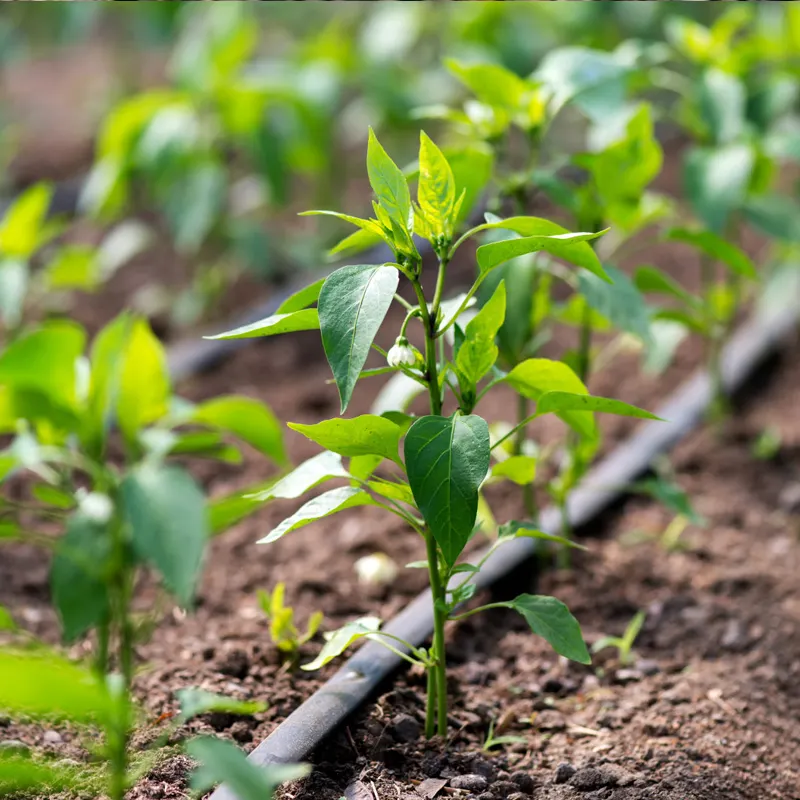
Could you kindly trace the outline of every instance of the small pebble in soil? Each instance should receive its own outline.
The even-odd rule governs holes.
[[[421,769],[424,774],[429,777],[439,777],[442,770],[444,761],[441,756],[431,753],[427,753],[423,758]]]
[[[229,732],[232,738],[241,744],[246,744],[252,742],[253,738],[253,734],[247,722],[240,720],[231,725]]]
[[[26,756],[30,754],[30,748],[22,741],[14,739],[10,739],[8,740],[0,741],[0,753],[6,754]]]
[[[48,730],[44,732],[42,739],[44,743],[50,745],[57,745],[63,743],[63,738],[59,732],[52,730]]]
[[[218,666],[219,672],[226,675],[239,679],[244,679],[248,675],[250,668],[249,658],[246,652],[240,649],[234,649],[223,656]]]
[[[495,779],[497,771],[495,766],[485,758],[477,757],[470,762],[470,768],[473,773],[483,776],[490,781]]]
[[[534,722],[539,730],[552,732],[563,731],[566,727],[566,723],[563,716],[560,712],[553,710],[545,710],[537,713]]]
[[[555,773],[554,782],[557,784],[563,784],[568,782],[575,774],[577,770],[573,765],[567,762],[561,762],[558,766]]]
[[[643,676],[643,673],[636,669],[627,668],[623,668],[616,671],[614,678],[615,682],[621,684],[633,683],[641,680]]]
[[[636,669],[644,675],[647,676],[652,676],[657,674],[661,671],[661,667],[657,661],[649,659],[641,659],[636,662]]]
[[[720,645],[723,649],[735,652],[740,652],[746,649],[749,645],[750,641],[745,625],[738,619],[731,619],[727,624],[720,641]]]
[[[474,773],[472,774],[460,775],[450,780],[450,787],[454,789],[459,789],[474,792],[481,792],[487,788],[488,782],[484,776]]]
[[[533,794],[536,787],[536,783],[533,778],[529,773],[522,771],[518,771],[511,774],[511,780],[515,783],[519,790],[525,794]]]
[[[489,791],[491,792],[493,796],[499,800],[505,800],[520,790],[516,783],[508,780],[499,780],[492,784]]]
[[[390,731],[393,738],[399,743],[409,743],[418,739],[421,733],[421,725],[415,718],[408,714],[398,714],[392,721],[390,725]]]

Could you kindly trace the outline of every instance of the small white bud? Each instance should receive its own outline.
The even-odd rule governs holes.
[[[89,492],[79,500],[79,507],[81,511],[86,517],[92,521],[100,524],[107,523],[111,518],[113,514],[113,504],[111,499],[108,495],[96,492]]]
[[[394,344],[387,354],[387,362],[390,367],[414,367],[417,362],[417,352],[415,348],[410,345],[406,337],[400,335],[396,340]]]
[[[388,585],[394,581],[398,573],[398,567],[392,559],[384,553],[378,552],[358,559],[355,564],[355,570],[360,583],[366,585]]]

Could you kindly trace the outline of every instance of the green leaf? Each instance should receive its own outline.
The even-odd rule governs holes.
[[[477,514],[479,488],[489,469],[490,450],[488,425],[482,418],[473,415],[448,417],[432,416],[421,417],[410,428],[405,439],[405,459],[409,482],[417,505],[441,550],[447,564],[454,564],[472,534]]]
[[[387,238],[381,226],[376,220],[370,219],[365,219],[334,211],[326,210],[307,210],[309,211],[300,212],[299,216],[314,216],[319,215],[328,216],[332,216],[355,225],[365,232],[391,243]]]
[[[631,490],[651,497],[659,502],[668,509],[683,516],[693,524],[703,526],[707,524],[706,519],[696,512],[687,493],[673,480],[669,480],[662,476],[658,476],[640,480],[631,486]]]
[[[483,245],[477,249],[478,261],[482,274],[513,258],[529,253],[545,251],[576,266],[586,269],[604,280],[610,280],[593,249],[586,243],[603,235],[606,231],[591,233],[570,233],[555,223],[535,217],[513,217],[508,219],[482,225],[479,229],[506,228],[519,234],[521,238],[504,240]]]
[[[161,575],[166,586],[184,607],[191,605],[200,573],[204,551],[210,532],[203,493],[192,477],[182,469],[174,466],[159,466],[144,464],[130,473],[121,483],[121,495],[123,511],[131,526],[132,546],[139,557],[153,566]]]
[[[367,167],[370,184],[378,199],[379,204],[394,221],[405,231],[411,232],[413,226],[413,215],[410,194],[407,181],[403,173],[391,159],[380,144],[371,128],[369,132],[367,159]]]
[[[351,234],[340,241],[333,247],[328,250],[327,254],[328,258],[332,258],[336,256],[342,257],[354,255],[376,246],[385,240],[380,234],[368,229],[361,229]]]
[[[317,301],[325,278],[320,278],[302,289],[294,293],[283,301],[276,310],[276,314],[288,314],[305,309]]]
[[[181,708],[179,720],[182,724],[199,715],[214,712],[249,716],[264,711],[268,707],[267,703],[256,701],[242,701],[196,688],[179,689],[176,693]]]
[[[103,722],[107,720],[112,707],[104,685],[90,672],[60,657],[43,652],[29,653],[16,653],[5,650],[0,652],[0,709],[13,716],[22,715],[37,718],[53,718],[70,720],[76,722]]]
[[[571,539],[548,533],[539,529],[533,524],[528,522],[511,520],[507,523],[500,525],[497,531],[498,542],[505,539],[526,538],[530,538],[544,541],[575,549],[587,550],[588,548]]]
[[[46,281],[50,289],[63,290],[78,289],[90,291],[97,287],[101,279],[99,262],[95,250],[87,246],[73,245],[60,248],[54,259],[48,263],[45,272]]]
[[[537,416],[543,415],[547,413],[562,413],[566,411],[586,411],[607,413],[629,417],[662,421],[658,417],[649,412],[618,400],[584,394],[559,391],[552,391],[543,394],[537,402],[536,411]]]
[[[460,379],[464,378],[473,388],[495,364],[498,354],[498,349],[495,341],[497,334],[505,319],[506,301],[506,293],[505,284],[501,281],[490,298],[466,326],[464,340],[458,350],[456,364]]]
[[[60,539],[51,565],[50,582],[53,603],[61,621],[63,639],[70,644],[93,628],[108,620],[110,613],[110,603],[105,579],[113,544],[108,526],[94,522],[78,511],[69,518],[64,536]]]
[[[650,342],[650,313],[643,296],[629,277],[616,268],[605,264],[605,270],[613,283],[608,283],[599,279],[594,275],[583,271],[578,273],[578,290],[590,307],[612,323],[617,329],[633,334],[645,343]]]
[[[391,481],[378,478],[374,478],[368,482],[369,488],[376,493],[384,497],[395,500],[414,506],[414,498],[410,488],[409,484],[404,481]]]
[[[551,392],[565,392],[581,395],[588,395],[588,390],[578,376],[564,363],[547,359],[536,358],[526,360],[514,367],[503,380],[523,396],[537,402],[545,394]],[[586,438],[596,438],[597,432],[593,414],[588,411],[567,410],[556,413],[561,419]]]
[[[325,634],[326,643],[316,658],[311,662],[302,666],[302,670],[311,671],[319,669],[341,654],[350,646],[358,640],[378,631],[382,621],[376,617],[364,617],[349,623],[335,631]]]
[[[791,196],[780,194],[772,194],[747,199],[743,209],[746,219],[757,229],[768,236],[788,242],[800,242],[800,205]]]
[[[403,432],[402,428],[384,417],[366,414],[352,419],[333,419],[310,425],[288,422],[288,426],[326,449],[347,457],[370,455],[379,455],[401,465],[398,453],[399,442]]]
[[[698,299],[667,275],[654,266],[643,266],[636,270],[634,281],[640,292],[664,294],[671,296],[690,306],[697,304]]]
[[[552,597],[524,594],[511,601],[509,605],[526,619],[533,633],[545,639],[559,655],[582,664],[591,664],[591,658],[584,642],[578,622],[563,603]]]
[[[418,203],[434,236],[443,236],[451,238],[453,230],[453,220],[456,198],[455,179],[451,168],[443,154],[425,133],[421,131],[420,136],[418,196]]]
[[[347,486],[330,490],[308,501],[297,511],[274,528],[264,537],[256,542],[260,544],[273,542],[290,532],[330,515],[346,509],[370,504],[374,502],[369,494],[356,487]]]
[[[689,151],[684,162],[684,181],[685,191],[697,215],[712,232],[722,234],[730,214],[740,208],[744,202],[755,163],[755,156],[752,148],[745,144],[732,144],[717,148],[695,148]]]
[[[199,762],[201,766],[193,772],[190,783],[193,790],[204,795],[216,784],[225,783],[239,800],[272,800],[276,788],[283,783],[299,779],[309,774],[311,766],[290,764],[272,764],[265,767],[258,767],[251,763],[242,751],[230,742],[211,736],[194,737],[186,743],[186,750],[189,756]]]
[[[532,457],[521,455],[514,455],[500,462],[495,463],[492,468],[491,473],[492,477],[497,478],[505,478],[521,486],[529,485],[533,482],[536,472],[536,459]]]
[[[41,393],[57,406],[73,410],[77,403],[77,389],[76,360],[82,355],[85,343],[85,334],[77,324],[62,321],[48,323],[30,333],[17,338],[0,353],[0,385],[4,385],[13,390],[35,390]]]
[[[319,321],[325,353],[335,378],[341,401],[341,413],[345,411],[356,383],[365,363],[374,338],[390,306],[399,281],[399,272],[392,266],[354,265],[344,267],[334,272],[326,279],[319,297]]]
[[[370,477],[378,466],[382,461],[384,457],[377,455],[359,455],[351,458],[348,465],[348,472],[351,477],[358,480],[365,480]]]
[[[280,423],[269,408],[257,400],[240,396],[231,395],[215,398],[200,404],[194,410],[191,421],[232,433],[281,465],[287,463]]]
[[[691,230],[683,228],[673,228],[667,234],[667,239],[685,243],[695,248],[713,259],[727,265],[734,273],[753,280],[758,280],[758,274],[751,260],[742,250],[711,231],[701,230]]]
[[[467,146],[457,150],[447,150],[447,158],[455,177],[457,197],[464,197],[459,206],[457,202],[457,221],[461,222],[467,219],[475,207],[482,192],[491,179],[494,165],[494,150],[483,142],[472,142]]]
[[[348,471],[343,468],[341,457],[336,453],[325,451],[303,462],[292,471],[262,491],[250,496],[256,501],[263,502],[274,498],[289,499],[296,498],[323,482],[332,478],[347,478],[351,477]]]
[[[203,337],[207,339],[235,339],[263,337],[293,332],[319,329],[320,325],[317,309],[304,309],[287,313],[276,314],[253,323],[215,335]]]
[[[727,144],[740,137],[745,128],[746,96],[745,87],[739,79],[727,72],[712,67],[703,73],[698,86],[700,110],[716,144],[721,145]]]
[[[524,96],[530,87],[525,80],[500,65],[487,63],[465,64],[453,59],[445,59],[445,65],[456,76],[475,94],[476,98],[487,105],[503,107],[514,111],[521,110],[520,104]]]
[[[29,259],[46,240],[43,234],[46,216],[50,206],[53,192],[52,187],[42,183],[38,183],[28,189],[19,196],[9,208],[0,224],[0,255],[14,258]]]
[[[0,796],[25,796],[52,797],[63,792],[68,795],[74,795],[81,787],[79,772],[81,768],[75,761],[75,767],[33,760],[28,756],[12,756],[0,756]]]
[[[119,392],[117,398],[117,417],[120,429],[127,439],[133,441],[142,428],[164,417],[168,413],[171,388],[164,349],[145,320],[132,320],[125,348],[124,359],[119,378]]]

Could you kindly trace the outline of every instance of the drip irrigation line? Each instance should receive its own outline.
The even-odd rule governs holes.
[[[625,488],[646,471],[658,456],[667,451],[701,423],[712,400],[712,388],[707,371],[701,370],[679,387],[656,412],[665,422],[647,422],[592,469],[568,502],[567,513],[572,527],[584,527],[627,492]],[[374,694],[378,686],[404,663],[402,659],[376,642],[367,642],[319,689],[290,715],[248,757],[257,766],[301,762],[349,716]],[[797,326],[800,309],[795,305],[770,316],[759,316],[739,330],[725,347],[722,362],[723,382],[729,394],[740,390],[755,370]],[[426,590],[418,596],[382,629],[418,647],[432,634],[433,612],[430,590]],[[536,553],[536,540],[522,538],[510,541],[492,553],[474,579],[479,591],[489,587]],[[560,512],[552,506],[542,512],[540,528],[547,532],[558,533],[560,526]],[[213,793],[210,800],[236,800],[236,794],[224,784]]]

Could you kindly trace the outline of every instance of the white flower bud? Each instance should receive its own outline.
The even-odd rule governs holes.
[[[417,351],[409,343],[406,337],[400,335],[392,347],[387,354],[387,362],[390,367],[414,367],[417,362]]]
[[[374,553],[356,560],[355,569],[359,582],[365,585],[388,585],[394,581],[398,573],[398,568],[396,564],[390,557],[383,553]]]
[[[96,492],[89,492],[80,499],[79,504],[80,511],[89,519],[94,522],[100,524],[107,523],[111,518],[113,514],[113,504],[111,499],[108,495]]]

